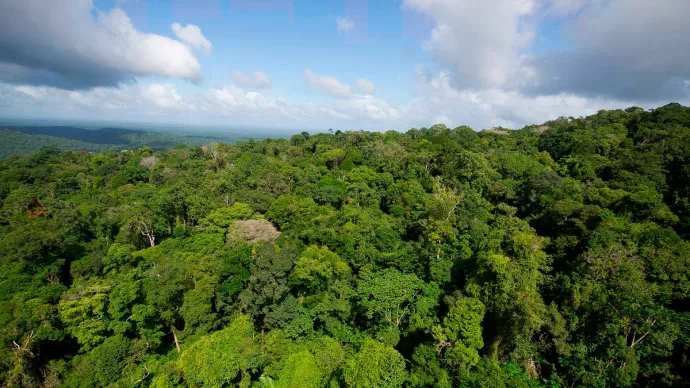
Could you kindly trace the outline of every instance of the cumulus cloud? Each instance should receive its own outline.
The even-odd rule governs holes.
[[[402,118],[400,109],[385,100],[371,96],[352,96],[333,105],[323,105],[310,102],[288,102],[282,99],[271,99],[258,92],[249,92],[235,85],[213,88],[209,93],[197,98],[200,110],[212,114],[237,117],[252,117],[263,122],[270,120],[283,125],[287,124],[314,125],[318,122],[328,125],[335,126],[340,125],[344,128],[360,127],[381,129],[385,126],[392,126],[399,122]]]
[[[376,90],[374,83],[366,79],[358,79],[356,82],[356,86],[358,90],[362,93],[367,94],[375,94]]]
[[[308,84],[314,88],[336,97],[349,97],[353,94],[350,86],[341,82],[335,77],[316,74],[311,69],[307,68],[304,73]]]
[[[261,93],[255,92],[245,92],[242,88],[233,85],[222,87],[215,87],[210,92],[211,99],[206,99],[205,109],[209,110],[219,110],[221,109],[227,113],[236,113],[241,112],[244,114],[249,114],[256,113],[257,109],[266,108],[266,102],[264,97]]]
[[[348,101],[343,107],[353,112],[352,116],[357,117],[360,122],[379,123],[378,126],[385,124],[390,126],[399,125],[399,121],[402,117],[401,108],[395,106],[386,100],[374,97],[369,96],[359,96]]]
[[[346,17],[337,17],[336,19],[337,31],[340,32],[347,33],[353,29],[355,24],[354,23],[350,18]]]
[[[468,125],[476,129],[489,128],[499,126],[511,128],[519,128],[525,125],[542,123],[563,116],[567,117],[593,114],[602,109],[619,109],[634,106],[652,107],[661,105],[663,101],[647,104],[638,101],[620,100],[601,98],[588,98],[569,93],[563,93],[541,96],[529,96],[517,91],[510,91],[498,88],[492,88],[474,91],[457,89],[453,86],[452,76],[448,71],[430,75],[418,69],[417,96],[406,107],[405,115],[410,125],[428,125],[431,118],[444,116],[455,125]]]
[[[0,14],[0,78],[22,85],[0,83],[0,114],[68,113],[76,115],[91,114],[100,118],[121,118],[124,112],[167,120],[176,116],[258,125],[380,130],[427,126],[440,122],[453,126],[466,124],[476,129],[504,126],[515,128],[564,116],[589,115],[600,109],[626,108],[634,105],[649,108],[667,104],[671,98],[687,105],[690,101],[690,50],[690,24],[685,20],[690,11],[688,1],[660,0],[651,8],[642,0],[482,0],[404,0],[403,6],[431,18],[435,24],[424,47],[437,60],[431,71],[418,68],[413,98],[405,102],[393,102],[377,95],[374,83],[362,78],[350,85],[335,77],[304,70],[305,81],[315,90],[339,98],[329,103],[290,100],[274,97],[269,75],[262,71],[233,73],[234,85],[212,87],[183,96],[171,83],[121,83],[138,75],[157,75],[195,79],[200,75],[199,65],[190,47],[205,50],[202,40],[180,31],[191,31],[189,26],[172,27],[180,41],[135,30],[125,13],[118,9],[92,17],[92,0],[67,0],[58,6],[39,0],[12,0],[2,6],[10,11]],[[562,23],[563,44],[557,49],[537,51],[539,22]],[[339,25],[337,30],[345,33],[355,28],[352,22]],[[27,10],[47,7],[45,14],[35,15]]]
[[[134,113],[157,114],[161,112],[179,111],[186,112],[196,110],[193,105],[185,101],[174,85],[169,83],[159,84],[126,84],[118,88],[106,87],[97,87],[87,90],[69,90],[48,86],[16,85],[0,84],[0,103],[9,106],[14,109],[21,109],[25,107],[48,114],[63,113],[70,113],[80,116],[85,112],[100,114],[111,112],[116,114],[116,117],[121,117],[123,111]]]
[[[256,72],[250,73],[241,72],[237,71],[232,73],[233,80],[235,84],[241,87],[251,88],[256,89],[270,89],[272,85],[270,78],[267,73],[261,70],[257,70]]]
[[[194,98],[199,110],[209,116],[230,117],[240,122],[248,120],[255,125],[296,126],[315,126],[317,121],[323,122],[344,121],[353,120],[349,115],[333,108],[312,103],[289,102],[279,98],[269,98],[258,92],[248,91],[236,85],[213,87],[207,92]]]
[[[102,86],[113,86],[137,76],[153,75],[198,80],[201,75],[201,66],[190,48],[185,44],[170,38],[137,30],[126,13],[117,8],[105,13],[95,9],[92,0],[66,0],[58,2],[38,0],[11,0],[3,2],[0,23],[3,32],[0,37],[0,79],[6,82],[57,86],[67,89],[81,89]]]
[[[423,14],[435,20],[436,25],[431,32],[431,37],[423,46],[432,53],[442,66],[452,71],[454,83],[463,88],[483,88],[498,87],[506,83],[520,57],[520,51],[530,42],[533,30],[526,20],[535,8],[535,0],[404,0],[403,7]]]
[[[468,0],[404,0],[403,7],[424,14],[436,23],[423,47],[434,55],[440,68],[448,71],[453,85],[460,90],[502,89],[532,96],[548,96],[564,93],[587,97],[603,97],[620,100],[657,101],[663,99],[677,100],[688,95],[682,82],[690,77],[690,40],[690,25],[687,21],[690,10],[690,1],[660,0],[652,6],[645,0],[487,0],[479,2]],[[535,51],[539,24],[545,22],[561,24],[562,41],[552,49]]]
[[[262,125],[276,127],[332,128],[379,130],[393,129],[402,130],[442,123],[450,126],[465,125],[478,129],[500,126],[518,128],[528,124],[540,123],[563,116],[576,116],[592,114],[601,109],[618,109],[635,105],[647,108],[662,105],[663,101],[647,103],[642,101],[584,97],[569,93],[540,96],[529,96],[518,92],[494,88],[475,91],[454,88],[450,72],[429,73],[417,69],[416,97],[406,102],[396,103],[370,95],[354,95],[329,103],[290,101],[243,88],[237,85],[217,86],[184,97],[171,83],[125,84],[118,88],[98,87],[85,91],[60,89],[55,87],[0,84],[0,113],[61,115],[66,114],[73,118],[84,117],[120,120],[125,112],[128,118],[141,118],[169,122],[171,118],[206,122],[227,123],[228,117],[236,124]],[[687,99],[680,103],[689,104]]]
[[[184,109],[191,108],[191,106],[183,101],[181,96],[173,84],[150,84],[148,85],[144,85],[140,87],[140,93],[143,99],[150,102],[156,106],[166,109],[175,108],[180,109],[180,108]]]
[[[198,26],[190,24],[184,27],[179,23],[173,23],[171,27],[176,36],[182,41],[194,48],[202,50],[208,55],[212,49],[212,44],[203,34],[201,30]]]
[[[687,19],[690,14],[690,2],[673,0],[659,0],[651,6],[649,2],[642,0],[611,0],[606,2],[589,1],[570,22],[565,25],[564,32],[572,48],[549,53],[531,58],[528,64],[536,76],[536,81],[527,88],[530,93],[545,94],[568,92],[582,95],[653,100],[662,98],[677,99],[685,96],[681,81],[690,77],[690,26]]]

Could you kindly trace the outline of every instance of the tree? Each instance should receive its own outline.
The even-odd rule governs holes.
[[[190,331],[197,331],[203,333],[209,332],[213,327],[217,317],[213,307],[215,292],[218,281],[214,276],[205,276],[195,281],[195,286],[185,294],[180,311],[185,323],[185,332]]]
[[[370,319],[375,317],[383,320],[387,325],[397,328],[406,327],[411,330],[418,328],[429,328],[434,319],[434,311],[437,306],[440,291],[435,283],[425,283],[416,276],[411,274],[407,275],[393,269],[387,269],[374,274],[370,279],[362,281],[357,289],[361,305]]]
[[[121,336],[116,336],[108,338],[91,353],[92,357],[87,361],[91,361],[95,364],[92,365],[96,380],[100,386],[107,386],[115,382],[121,378],[121,373],[126,365],[126,358],[130,343],[128,339]]]
[[[382,344],[374,340],[366,338],[363,342],[359,351],[347,360],[344,368],[343,375],[346,384],[350,387],[363,388],[386,387],[392,388],[402,386],[406,379],[405,362],[404,358],[393,348]]]
[[[224,163],[225,155],[221,148],[219,144],[215,142],[212,142],[208,144],[201,147],[204,153],[210,156],[212,163],[213,169],[217,171],[221,166]]]
[[[330,251],[327,247],[309,246],[302,254],[300,259],[296,262],[293,271],[293,276],[294,282],[312,293],[317,293],[330,288],[337,292],[341,298],[345,290],[349,288],[348,284],[351,274],[351,270],[347,264],[336,254]]]
[[[478,363],[479,359],[479,355],[478,351],[483,347],[482,328],[481,326],[484,315],[485,308],[482,302],[476,298],[462,297],[450,308],[441,325],[435,325],[432,329],[433,336],[437,343],[437,353],[443,352],[447,362],[457,368],[464,368]]]
[[[546,324],[547,309],[540,292],[540,288],[544,281],[549,258],[542,249],[546,241],[535,233],[524,221],[511,217],[499,216],[486,239],[483,241],[481,250],[478,254],[476,277],[471,277],[470,283],[466,288],[470,295],[478,297],[486,307],[488,318],[502,323],[495,326],[495,332],[491,335],[486,336],[490,345],[489,351],[493,353],[493,358],[504,352],[512,353],[515,358],[525,365],[531,365],[531,360],[536,350],[530,338]]]
[[[12,366],[7,377],[7,386],[28,387],[34,386],[36,383],[36,379],[31,370],[32,358],[36,357],[32,351],[34,339],[34,333],[32,332],[21,342],[12,341]]]
[[[412,357],[410,368],[410,373],[407,381],[410,386],[415,387],[423,387],[432,386],[442,388],[448,388],[452,387],[452,380],[446,368],[442,363],[438,356],[436,347],[426,344],[422,344],[416,348]]]
[[[263,243],[255,248],[252,253],[253,257],[253,263],[250,267],[250,278],[244,289],[238,296],[239,305],[242,310],[260,321],[262,328],[271,328],[284,325],[294,315],[296,306],[293,299],[289,294],[287,275],[293,267],[297,254],[293,247],[277,247],[269,243]]]
[[[209,387],[222,387],[226,385],[239,383],[244,386],[248,385],[249,372],[258,366],[259,347],[254,336],[253,326],[249,317],[245,316],[239,316],[226,328],[207,336],[192,344],[182,352],[178,365],[184,376],[185,381],[189,384],[194,385],[198,384]]]
[[[463,200],[462,196],[458,194],[452,189],[443,185],[438,177],[434,182],[434,193],[425,199],[426,218],[420,221],[424,230],[425,247],[430,261],[429,269],[432,280],[442,283],[450,281],[452,267],[454,263],[454,256],[460,250],[455,246],[458,231],[455,227],[456,223],[456,209]]]
[[[107,326],[106,317],[106,307],[107,295],[110,290],[110,286],[102,284],[80,284],[78,288],[73,289],[71,293],[64,295],[59,305],[59,311],[61,319],[64,323],[68,332],[80,343],[83,348],[87,350],[92,348],[102,342],[106,337],[106,330]]]
[[[254,213],[254,212],[250,205],[240,202],[236,202],[230,206],[221,207],[212,211],[198,223],[203,228],[215,227],[217,231],[222,232],[226,230],[235,220],[245,220],[250,218]]]
[[[136,241],[135,236],[140,235],[146,238],[147,243],[152,247],[155,246],[156,240],[156,222],[155,215],[151,209],[142,205],[131,206],[133,205],[125,205],[116,211],[124,224],[123,230],[129,232],[129,239]]]
[[[346,155],[346,151],[340,148],[336,148],[327,151],[322,154],[322,156],[326,161],[329,167],[333,170],[337,170],[344,159]]]
[[[281,370],[277,377],[276,386],[279,387],[302,388],[312,388],[322,387],[324,378],[323,373],[319,367],[316,357],[311,353],[307,351],[303,351],[289,355],[285,363],[285,367]]]

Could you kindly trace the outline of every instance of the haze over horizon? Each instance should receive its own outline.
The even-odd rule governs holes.
[[[584,116],[602,109],[662,106],[669,102],[690,103],[690,1],[662,0],[652,3],[641,0],[534,0],[505,1],[400,0],[382,1],[352,0],[321,2],[290,0],[166,0],[65,0],[58,3],[39,0],[3,0],[0,6],[0,117],[127,121],[155,124],[204,125],[262,128],[404,129],[442,123],[450,126],[469,125],[476,129],[502,126],[515,128],[565,116]]]

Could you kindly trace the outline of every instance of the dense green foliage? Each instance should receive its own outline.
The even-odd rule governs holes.
[[[94,154],[45,148],[31,156],[0,161],[0,377],[8,386],[123,387],[324,387],[458,387],[680,386],[690,381],[690,108],[673,104],[654,110],[603,111],[586,118],[565,118],[515,131],[497,130],[476,132],[464,126],[450,130],[442,125],[399,133],[339,132],[319,135],[299,134],[287,139],[175,148],[156,153],[149,148]]]

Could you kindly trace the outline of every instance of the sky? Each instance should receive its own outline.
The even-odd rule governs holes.
[[[600,110],[633,107],[654,108],[671,102],[690,103],[690,0],[417,0],[60,0],[0,0],[0,118],[75,119],[190,125],[223,125],[248,128],[404,130],[442,123],[450,127],[468,125],[477,130],[499,126],[514,128],[567,116],[584,116]]]

